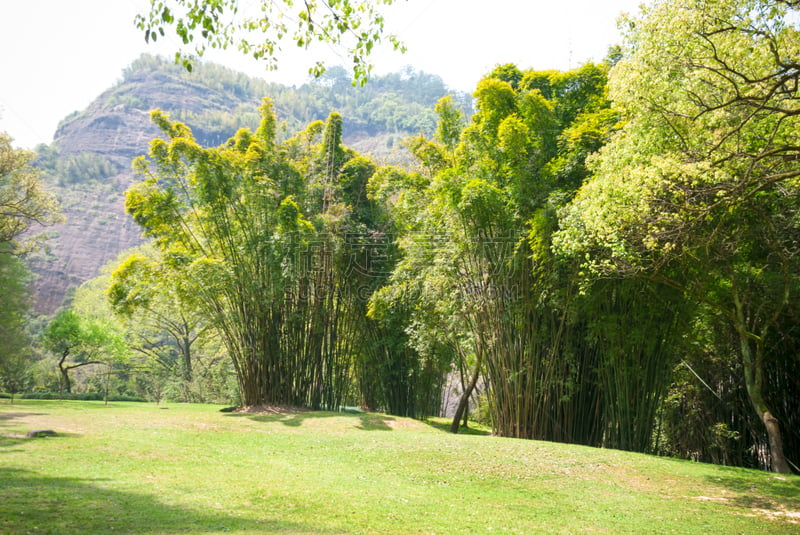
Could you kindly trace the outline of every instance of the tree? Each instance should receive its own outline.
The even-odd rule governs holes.
[[[452,157],[458,144],[459,138],[464,126],[464,121],[463,114],[453,99],[452,94],[439,99],[435,107],[435,110],[439,118],[435,135],[435,140],[441,144]]]
[[[370,263],[361,261],[381,233],[370,231],[371,219],[365,188],[375,166],[341,145],[341,117],[332,113],[325,124],[316,123],[283,143],[276,141],[276,119],[269,99],[264,99],[260,127],[253,133],[243,129],[218,149],[203,149],[195,142],[188,127],[171,121],[159,111],[152,115],[169,139],[152,141],[149,160],[141,159],[135,164],[143,179],[127,192],[126,208],[156,243],[165,261],[185,277],[185,286],[206,322],[218,329],[235,367],[244,405],[285,405],[336,408],[342,405],[349,391],[353,353],[359,350],[359,319],[364,317],[366,301],[362,293],[373,284]],[[133,294],[122,291],[123,302]]]
[[[385,38],[389,40],[395,50],[402,50],[403,46],[394,35],[384,35],[384,19],[378,7],[391,4],[393,0],[324,0],[320,2],[303,2],[295,7],[291,0],[262,1],[258,13],[249,12],[238,0],[154,0],[148,13],[136,15],[136,26],[145,33],[145,41],[154,41],[166,35],[166,29],[172,28],[184,46],[192,45],[197,56],[202,56],[207,47],[224,49],[234,45],[243,53],[266,62],[268,69],[276,69],[281,42],[291,39],[298,47],[306,49],[314,42],[325,42],[337,46],[344,46],[353,62],[353,78],[362,85],[368,77],[372,67],[367,60],[373,49]],[[181,61],[190,71],[193,60],[192,53],[181,51],[176,53],[176,61]],[[318,61],[310,70],[316,77],[324,72],[324,66]]]
[[[579,274],[577,265],[552,256],[549,241],[557,228],[556,209],[570,198],[588,174],[584,161],[618,127],[619,117],[604,97],[607,66],[588,64],[569,72],[520,71],[513,65],[502,66],[479,82],[475,94],[478,111],[465,128],[447,98],[436,107],[441,120],[433,141],[420,136],[408,142],[419,163],[418,173],[376,172],[370,184],[371,194],[385,202],[402,230],[397,242],[403,255],[385,288],[374,295],[370,314],[384,316],[394,308],[414,310],[406,328],[415,344],[422,341],[455,358],[455,368],[462,370],[463,393],[451,427],[457,431],[471,391],[482,378],[495,432],[507,436],[578,442],[646,451],[650,447],[654,414],[666,390],[670,359],[670,327],[660,320],[672,310],[668,306],[648,316],[634,339],[625,338],[625,327],[615,325],[616,337],[604,332],[598,317],[612,314],[619,323],[626,308],[646,311],[649,297],[636,293],[629,299],[615,298],[627,289],[611,284],[593,289],[592,299],[579,300]],[[630,381],[629,388],[604,388],[630,379],[639,367],[651,370],[641,381]],[[610,308],[595,305],[612,301]],[[624,410],[633,402],[637,410]]]
[[[70,393],[72,389],[69,371],[89,365],[107,364],[120,357],[124,352],[124,343],[121,337],[117,335],[105,325],[98,321],[82,317],[70,308],[60,310],[48,324],[43,333],[43,346],[49,351],[55,354],[58,360],[57,364],[60,374],[62,391]]]
[[[38,180],[38,173],[31,165],[35,157],[35,153],[13,148],[11,144],[12,139],[6,133],[0,133],[0,244],[8,244],[12,247],[1,254],[19,254],[31,249],[35,244],[35,240],[31,237],[18,241],[23,236],[35,225],[51,225],[61,220],[58,204],[53,195],[45,191]]]
[[[23,389],[28,377],[28,369],[31,365],[30,352],[30,338],[24,326],[29,303],[29,292],[26,285],[30,277],[21,260],[9,252],[10,244],[0,244],[0,304],[0,360],[0,383],[12,396]]]
[[[0,361],[0,384],[11,397],[11,403],[13,404],[15,394],[26,391],[31,385],[31,359],[29,354],[17,352],[12,354],[6,353]]]
[[[628,119],[625,128],[601,151],[594,165],[595,177],[582,188],[574,202],[562,214],[563,231],[555,239],[559,249],[589,257],[588,266],[597,273],[640,276],[678,289],[695,302],[712,310],[718,328],[726,329],[737,342],[741,379],[768,439],[773,471],[788,472],[780,421],[767,399],[768,370],[784,366],[770,346],[780,339],[779,327],[800,287],[798,256],[800,205],[800,95],[797,88],[800,77],[800,34],[796,25],[799,4],[794,1],[770,0],[723,1],[677,0],[656,3],[639,19],[630,22],[625,56],[611,72],[610,95]]]
[[[178,369],[185,385],[191,383],[195,364],[194,351],[195,343],[210,329],[197,312],[189,290],[184,283],[186,279],[179,266],[170,263],[169,259],[162,257],[149,246],[127,256],[112,272],[106,293],[113,311],[127,322],[132,348],[169,371]]]

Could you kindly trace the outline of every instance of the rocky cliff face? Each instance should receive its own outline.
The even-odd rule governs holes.
[[[63,302],[70,289],[98,275],[105,264],[117,257],[119,253],[142,242],[140,229],[124,211],[124,191],[131,182],[131,173],[121,173],[110,179],[114,191],[104,188],[74,188],[66,195],[59,190],[65,222],[49,229],[51,237],[47,244],[48,252],[32,258],[31,267],[35,275],[34,286],[34,313],[51,315]]]
[[[256,127],[236,118],[231,112],[245,106],[254,114],[260,102],[258,98],[237,97],[233,92],[214,89],[186,78],[186,74],[181,71],[171,72],[143,69],[127,75],[124,81],[100,95],[84,112],[67,117],[59,126],[54,136],[56,145],[62,157],[86,152],[104,155],[116,163],[124,163],[127,169],[132,159],[146,153],[149,141],[161,134],[149,118],[150,110],[157,108],[176,115],[178,120],[183,120],[188,123],[199,143],[205,146],[215,146],[228,139],[242,126]],[[230,124],[211,127],[202,124],[207,116],[214,113],[230,117]],[[193,124],[192,118],[198,118],[199,125]]]

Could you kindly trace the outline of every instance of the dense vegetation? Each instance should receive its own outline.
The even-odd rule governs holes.
[[[126,208],[153,242],[111,265],[107,275],[49,323],[41,340],[60,365],[60,389],[70,390],[70,370],[104,365],[106,385],[160,399],[168,381],[181,399],[231,399],[245,406],[297,406],[334,410],[352,405],[416,418],[439,414],[446,382],[461,384],[451,429],[456,432],[470,409],[498,435],[600,446],[789,472],[797,469],[800,433],[797,317],[800,169],[800,37],[797,2],[778,0],[673,1],[656,3],[630,24],[625,45],[601,64],[587,64],[568,72],[525,70],[501,64],[477,84],[474,115],[456,97],[439,98],[436,80],[407,72],[410,94],[438,100],[404,114],[403,129],[419,131],[403,143],[415,160],[413,167],[382,166],[345,145],[343,113],[353,112],[355,125],[370,111],[353,88],[321,122],[315,100],[346,79],[335,71],[299,90],[267,90],[255,124],[208,148],[191,124],[236,124],[221,115],[151,113],[162,134],[136,163],[138,182],[127,191]],[[296,134],[279,125],[283,98],[308,109]],[[369,119],[399,131],[398,116],[387,113]]]
[[[52,224],[60,220],[60,208],[53,195],[42,187],[37,170],[31,165],[36,155],[28,151],[13,148],[10,137],[0,132],[0,304],[0,384],[12,395],[27,388],[30,379],[28,371],[31,359],[31,347],[30,332],[26,325],[29,300],[28,282],[31,276],[20,257],[37,247],[41,243],[40,226]]]

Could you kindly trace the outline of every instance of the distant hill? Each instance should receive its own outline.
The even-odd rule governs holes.
[[[190,73],[167,59],[145,55],[125,69],[119,82],[96,98],[85,110],[72,113],[60,122],[51,145],[39,145],[37,165],[44,171],[46,184],[60,197],[67,222],[50,229],[48,248],[29,262],[36,276],[34,287],[34,311],[39,314],[52,314],[62,303],[70,288],[96,276],[100,268],[124,250],[141,243],[140,231],[124,210],[124,193],[134,179],[130,170],[132,159],[147,152],[149,141],[160,134],[149,120],[149,111],[157,107],[190,126],[197,140],[206,147],[220,145],[242,127],[256,128],[259,118],[257,109],[264,95],[272,99],[287,137],[314,120],[323,120],[334,110],[343,115],[345,144],[381,163],[408,164],[408,158],[400,143],[404,138],[418,133],[433,134],[436,120],[433,109],[438,98],[452,93],[470,115],[471,97],[449,91],[438,76],[409,70],[372,79],[365,87],[352,87],[349,73],[342,67],[333,67],[319,79],[296,88],[273,84],[212,64],[200,64]]]

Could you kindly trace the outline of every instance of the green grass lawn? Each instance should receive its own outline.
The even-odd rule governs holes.
[[[585,447],[476,435],[450,435],[440,425],[376,414],[303,413],[286,415],[249,415],[219,412],[219,406],[150,404],[22,400],[12,405],[0,402],[0,534],[97,534],[271,533],[650,533],[709,534],[800,533],[800,478]],[[20,437],[32,429],[53,429],[57,437],[29,439]]]

